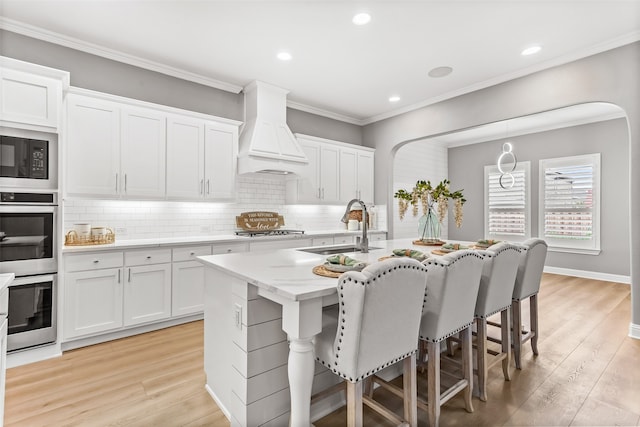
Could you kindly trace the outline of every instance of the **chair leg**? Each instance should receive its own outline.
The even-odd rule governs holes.
[[[504,359],[502,361],[502,367],[505,380],[510,380],[511,378],[510,372],[511,352],[511,320],[510,322],[511,314],[511,309],[507,308],[501,312],[501,331],[502,351]]]
[[[448,356],[452,357],[455,356],[455,350],[453,340],[447,338],[446,341],[447,352]]]
[[[404,419],[408,421],[411,427],[417,427],[418,424],[417,419],[417,385],[416,362],[416,355],[415,353],[411,356],[404,359],[403,366],[403,391],[404,413]]]
[[[473,412],[472,396],[473,388],[473,360],[472,337],[471,325],[460,332],[463,369],[463,378],[467,380],[468,384],[464,392],[465,405],[467,412]]]
[[[521,360],[522,338],[522,320],[521,305],[521,301],[512,301],[512,309],[513,331],[513,349],[515,365],[517,369],[521,369]]]
[[[477,347],[477,371],[478,377],[479,397],[481,401],[487,401],[486,380],[488,374],[487,359],[487,323],[486,319],[478,318],[476,319]]]
[[[363,423],[362,387],[362,382],[353,383],[347,380],[347,427],[362,427]]]
[[[429,427],[438,427],[441,408],[440,383],[440,342],[427,342],[428,354],[428,360],[427,364],[428,376],[428,383],[427,392]]]
[[[532,350],[534,355],[538,355],[538,349],[537,345],[538,339],[538,307],[537,294],[535,294],[530,297],[530,312],[531,334],[532,334],[531,341]]]

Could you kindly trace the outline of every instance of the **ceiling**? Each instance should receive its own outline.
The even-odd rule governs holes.
[[[479,0],[367,1],[284,1],[98,0],[0,0],[0,27],[234,92],[254,80],[260,80],[289,89],[289,106],[358,124],[365,124],[419,107],[629,43],[640,40],[640,0]],[[355,26],[350,19],[358,11],[367,11],[373,17],[367,25]],[[438,78],[429,77],[429,71],[442,65],[454,68],[450,75]],[[521,56],[520,51],[533,44],[541,44],[542,50],[535,55]],[[280,61],[275,55],[285,50],[293,56],[290,61]],[[392,94],[401,97],[397,103],[388,102]]]

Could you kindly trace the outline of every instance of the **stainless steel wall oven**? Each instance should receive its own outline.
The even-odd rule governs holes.
[[[57,233],[57,192],[0,192],[0,272],[13,272],[17,277],[9,288],[8,329],[7,345],[8,351],[27,348],[52,342],[56,339],[57,247],[59,245]]]

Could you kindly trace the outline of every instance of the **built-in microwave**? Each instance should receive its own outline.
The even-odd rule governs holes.
[[[54,134],[9,128],[0,128],[0,187],[15,189],[57,189],[57,138]]]

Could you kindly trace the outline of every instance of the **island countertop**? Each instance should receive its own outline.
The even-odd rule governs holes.
[[[260,288],[288,299],[296,301],[332,295],[336,292],[337,279],[317,275],[312,272],[313,267],[323,264],[328,256],[306,252],[298,248],[277,250],[202,256],[197,258],[206,265],[220,270]],[[369,253],[355,252],[343,252],[348,256],[369,263],[375,263],[382,257],[391,255],[394,249],[411,249],[421,251],[428,254],[438,246],[427,246],[415,245],[411,242],[415,239],[398,239],[394,240],[377,241],[370,244]]]

